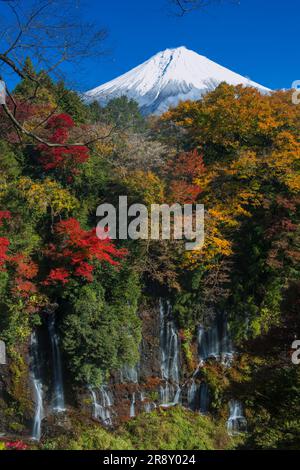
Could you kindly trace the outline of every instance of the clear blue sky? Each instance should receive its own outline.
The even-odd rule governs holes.
[[[97,64],[95,68],[90,63],[84,85],[86,89],[99,85],[125,72],[146,60],[159,51],[169,47],[185,46],[241,74],[272,88],[290,88],[293,81],[300,78],[300,55],[299,46],[300,0],[241,0],[239,5],[226,2],[222,5],[211,6],[204,11],[196,11],[182,18],[172,17],[166,8],[167,0],[112,0],[108,1],[96,0],[85,0],[85,5],[90,8],[89,18],[107,27],[109,34],[106,44],[111,50],[110,55]]]
[[[118,76],[146,60],[159,51],[169,47],[185,46],[235,71],[271,88],[290,88],[293,81],[300,78],[299,42],[300,0],[240,0],[239,5],[230,4],[230,0],[222,5],[209,6],[205,11],[196,11],[181,18],[172,16],[166,6],[168,0],[83,0],[83,18],[95,22],[99,26],[107,27],[109,34],[104,46],[111,52],[100,60],[84,62],[77,76],[77,87],[83,90],[90,89]]]

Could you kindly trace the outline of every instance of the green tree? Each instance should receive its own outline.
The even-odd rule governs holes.
[[[119,368],[125,364],[137,364],[139,357],[138,349],[141,337],[140,330],[140,322],[136,313],[139,288],[136,276],[129,274],[125,283],[125,272],[121,275],[109,276],[110,287],[104,288],[97,280],[92,284],[79,288],[71,297],[66,308],[67,313],[62,320],[61,326],[63,334],[63,348],[68,359],[67,365],[76,381],[93,386],[99,386],[107,377],[112,370]]]
[[[141,131],[145,129],[145,120],[141,114],[139,108],[138,103],[132,99],[129,99],[125,96],[120,96],[122,97],[115,98],[109,101],[107,105],[102,109],[102,116],[101,120],[106,123],[118,127],[120,130],[125,129],[132,129],[136,131]]]

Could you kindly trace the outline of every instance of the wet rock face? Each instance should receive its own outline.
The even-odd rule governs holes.
[[[198,384],[190,389],[190,377],[184,374],[183,360],[179,335],[172,312],[172,308],[169,302],[156,300],[148,304],[140,311],[143,327],[143,338],[140,350],[140,362],[134,366],[124,366],[121,371],[113,371],[110,381],[98,389],[94,389],[87,392],[90,399],[90,416],[108,427],[113,427],[134,417],[143,412],[150,412],[158,406],[167,407],[179,404],[189,407],[190,403],[195,410],[206,412],[208,407],[206,390],[205,385]],[[194,352],[197,356],[197,346],[195,342]],[[198,364],[198,358],[196,357],[194,362]]]
[[[193,368],[188,366],[188,357],[184,351],[182,337],[177,327],[173,314],[171,304],[166,300],[149,300],[139,309],[143,327],[139,363],[134,365],[126,364],[119,370],[112,371],[110,377],[105,384],[97,388],[72,383],[66,373],[66,364],[60,354],[60,342],[54,324],[44,324],[33,342],[21,356],[21,381],[16,385],[11,365],[0,366],[0,432],[9,432],[13,418],[6,419],[6,412],[12,397],[19,395],[24,407],[24,419],[17,431],[18,435],[33,436],[34,424],[39,424],[40,428],[36,434],[36,439],[57,436],[65,432],[72,432],[72,415],[78,420],[95,421],[108,428],[112,428],[142,413],[150,412],[157,407],[165,407],[182,405],[198,413],[206,413],[210,411],[211,392],[201,371],[207,362],[216,361],[219,367],[229,367],[233,351],[227,324],[223,316],[217,317],[207,329],[200,326],[190,346]],[[243,429],[243,413],[232,412],[228,427],[235,433],[237,427]],[[41,394],[37,393],[39,383],[41,383]],[[40,394],[43,400],[39,403]],[[34,357],[36,365],[34,369]],[[35,343],[36,349],[32,347]]]
[[[100,422],[107,427],[115,426],[143,412],[151,412],[160,402],[160,391],[162,380],[161,374],[160,313],[160,309],[158,303],[153,301],[140,309],[140,316],[143,325],[142,340],[140,348],[140,360],[138,364],[134,365],[126,365],[119,371],[113,371],[109,382],[98,389],[87,390],[87,393],[78,399],[82,404],[89,402],[90,416],[95,420]],[[86,411],[87,407],[84,404],[83,406]]]
[[[180,404],[193,410],[204,414],[209,412],[212,397],[210,389],[201,371],[207,362],[215,361],[218,366],[226,367],[230,366],[230,361],[226,358],[232,358],[233,351],[225,315],[216,315],[210,326],[204,328],[199,325],[198,334],[195,334],[194,341],[190,346],[193,359],[194,369],[189,368],[186,363],[187,357],[183,354],[181,337],[174,318],[171,304],[166,300],[155,299],[149,302],[140,309],[140,316],[143,326],[143,337],[140,349],[140,362],[135,365],[124,365],[121,370],[113,371],[108,382],[98,389],[86,389],[79,399],[79,407],[84,414],[108,427],[114,427],[134,417],[143,412],[149,412],[159,406],[164,407],[175,406]]]
[[[161,358],[160,357],[160,319],[159,304],[153,302],[152,304],[146,306],[141,310],[140,317],[142,321],[143,328],[142,333],[141,355],[140,368],[140,377],[142,381],[146,381],[151,377],[160,377]]]
[[[61,413],[51,414],[44,418],[42,424],[42,439],[48,438],[52,439],[60,436],[63,434],[67,434],[72,435],[73,427],[71,416],[67,413]]]

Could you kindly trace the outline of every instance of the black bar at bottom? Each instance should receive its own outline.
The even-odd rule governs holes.
[[[270,464],[274,458],[277,465],[282,464],[286,467],[289,463],[300,462],[300,451],[283,451],[279,450],[269,451],[251,451],[245,451],[0,451],[0,466],[5,463],[36,464],[42,465],[38,468],[48,467],[57,463],[63,464],[63,463],[79,465],[83,464],[93,465],[93,469],[108,466],[121,466],[125,468],[139,468],[146,465],[153,466],[163,466],[168,465],[175,466],[190,465],[205,470],[212,463],[221,465],[228,464],[241,468],[242,464]]]

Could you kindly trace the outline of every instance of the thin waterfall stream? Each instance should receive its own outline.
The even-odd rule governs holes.
[[[124,365],[122,368],[120,372],[120,377],[121,383],[125,382],[126,383],[131,383],[138,384],[139,380],[139,366],[138,364],[134,366]]]
[[[48,322],[48,330],[50,338],[51,348],[52,353],[53,373],[53,391],[52,410],[55,412],[63,412],[66,410],[65,406],[64,391],[63,382],[62,365],[60,349],[59,344],[59,338],[58,334],[56,330],[55,319],[55,315],[51,314],[53,315],[49,315]]]
[[[31,375],[33,387],[34,395],[35,407],[33,424],[32,433],[32,439],[38,441],[40,440],[41,436],[41,426],[42,420],[44,416],[43,395],[43,386],[41,370],[41,366],[39,354],[39,349],[38,338],[35,330],[31,335],[30,347],[31,363]]]
[[[161,404],[164,406],[171,406],[179,403],[181,394],[179,369],[180,367],[180,344],[177,330],[174,321],[171,317],[171,306],[169,302],[165,305],[161,299],[160,304],[160,337],[161,359],[161,376],[165,383],[160,388],[160,392]]]
[[[196,378],[201,368],[207,360],[214,359],[225,366],[230,366],[234,355],[234,350],[230,336],[226,314],[223,313],[215,315],[211,324],[207,327],[200,325],[198,329],[197,341],[198,345],[198,350],[199,366],[195,372],[188,388],[187,399],[189,408],[195,411],[199,411],[204,414],[208,412],[210,399],[209,387],[205,382],[197,383]]]
[[[112,410],[113,402],[112,397],[109,390],[108,390],[107,386],[103,385],[97,390],[89,388],[92,398],[93,406],[93,418],[100,420],[104,424],[108,426],[112,426]]]
[[[227,422],[227,430],[229,435],[237,435],[243,432],[247,432],[247,421],[243,413],[243,409],[242,404],[240,401],[236,400],[231,400],[229,403],[229,411],[230,413],[229,418]]]
[[[130,418],[134,418],[136,414],[135,413],[135,408],[136,398],[135,393],[133,393],[131,398],[130,411]]]
[[[225,365],[230,365],[234,352],[233,346],[230,337],[226,315],[227,314],[216,314],[212,323],[209,327],[205,328],[201,325],[199,326],[198,333],[198,351],[200,363],[204,362],[210,358],[214,358]]]

